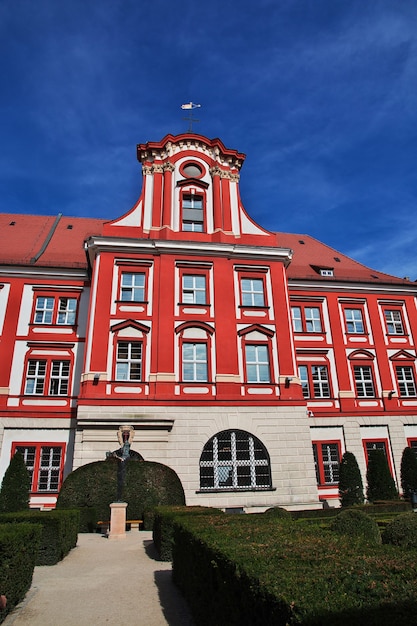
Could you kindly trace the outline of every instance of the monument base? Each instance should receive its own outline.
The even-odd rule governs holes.
[[[116,502],[110,504],[111,513],[110,520],[110,531],[108,535],[108,539],[126,539],[126,512],[128,504],[125,502]]]

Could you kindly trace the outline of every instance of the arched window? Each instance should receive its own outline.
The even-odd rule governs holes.
[[[204,447],[200,460],[200,490],[242,490],[265,489],[271,488],[271,476],[269,454],[261,441],[249,433],[241,430],[228,430],[219,433],[212,437]]]

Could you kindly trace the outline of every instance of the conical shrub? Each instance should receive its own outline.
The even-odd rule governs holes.
[[[0,512],[14,512],[24,510],[29,508],[29,504],[31,480],[30,476],[25,464],[23,456],[20,452],[16,452],[12,458],[3,478],[0,493]]]
[[[341,506],[344,507],[363,504],[364,500],[363,485],[361,474],[355,455],[350,452],[345,452],[342,458],[339,469],[339,497],[341,502]]]

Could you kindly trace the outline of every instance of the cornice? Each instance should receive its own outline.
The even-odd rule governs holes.
[[[377,284],[373,283],[359,282],[354,279],[343,281],[333,281],[329,282],[319,281],[312,281],[300,279],[296,279],[288,278],[289,291],[294,290],[333,292],[338,292],[342,291],[362,293],[392,293],[417,295],[417,284],[379,283]]]
[[[84,281],[89,279],[88,275],[87,268],[82,268],[78,269],[74,268],[50,267],[41,267],[20,265],[8,266],[0,265],[0,274],[2,278],[7,276],[15,278],[36,278],[36,280],[49,280],[54,278],[58,278],[61,280],[80,280]]]
[[[86,245],[89,253],[111,252],[124,253],[129,252],[154,255],[167,254],[194,256],[192,255],[205,256],[229,257],[237,259],[256,259],[258,263],[270,260],[283,262],[287,267],[292,258],[292,249],[264,246],[253,246],[241,244],[229,244],[210,242],[153,240],[141,239],[129,239],[106,237],[90,237]]]

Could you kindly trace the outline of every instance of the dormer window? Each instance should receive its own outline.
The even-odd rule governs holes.
[[[201,195],[193,194],[184,194],[182,197],[182,230],[189,232],[204,232],[204,227],[203,198]]]
[[[322,269],[324,268],[320,269],[320,275],[324,277],[331,277],[334,275],[333,270],[334,269]]]

